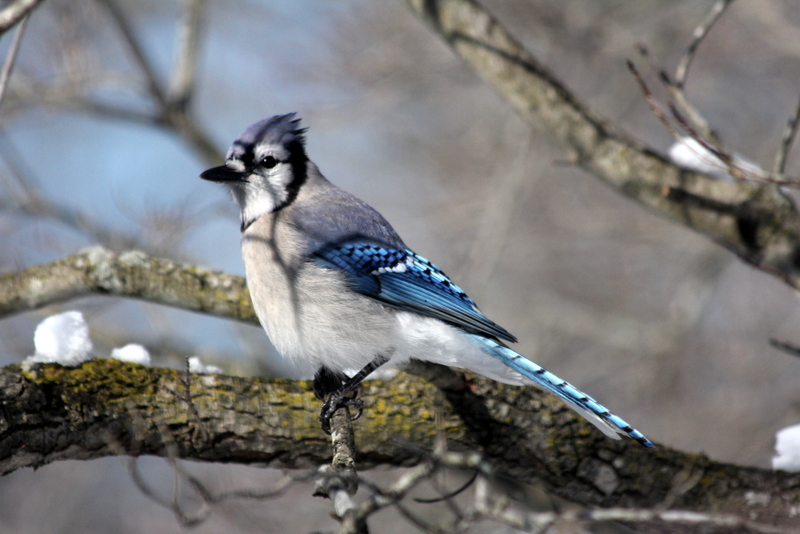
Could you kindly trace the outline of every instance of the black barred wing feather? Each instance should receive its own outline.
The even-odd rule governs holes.
[[[320,263],[326,267],[338,269],[347,273],[353,289],[369,297],[396,308],[436,318],[464,329],[469,332],[516,343],[516,338],[504,329],[484,316],[470,297],[456,285],[435,265],[410,250],[394,248],[374,243],[358,241],[324,247],[314,254]]]

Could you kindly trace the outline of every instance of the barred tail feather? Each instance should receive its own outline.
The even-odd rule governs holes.
[[[614,439],[620,439],[619,435],[626,435],[635,440],[646,447],[654,447],[653,443],[624,420],[611,412],[588,395],[582,392],[567,382],[509,348],[491,339],[478,335],[472,334],[468,336],[486,353],[498,359],[507,366],[516,371],[539,386],[555,395],[608,436]]]

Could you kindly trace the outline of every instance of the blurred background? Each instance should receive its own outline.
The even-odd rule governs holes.
[[[117,248],[132,248],[242,275],[237,214],[222,188],[198,179],[248,124],[270,115],[297,111],[308,128],[308,153],[330,180],[369,202],[386,216],[411,248],[435,262],[475,299],[487,315],[520,338],[519,350],[612,408],[655,442],[739,464],[769,467],[776,430],[800,422],[800,359],[769,347],[770,337],[800,344],[798,298],[787,285],[745,265],[703,237],[655,216],[564,161],[564,153],[530,128],[400,2],[212,1],[205,6],[189,115],[194,130],[153,123],[160,107],[113,14],[126,20],[162,88],[168,88],[178,48],[182,3],[154,1],[77,2],[50,0],[31,14],[0,116],[0,267],[5,273],[57,259],[98,242]],[[649,110],[624,62],[630,57],[655,80],[636,48],[644,43],[655,62],[671,73],[712,1],[627,0],[485,0],[484,5],[594,111],[663,154],[674,140]],[[699,49],[689,77],[688,94],[730,148],[770,168],[785,123],[796,104],[800,71],[800,2],[740,0],[729,9]],[[44,317],[69,308],[81,310],[89,323],[97,357],[129,342],[146,345],[157,365],[179,366],[189,354],[235,375],[299,376],[303,371],[282,366],[261,329],[144,303],[96,297],[0,320],[0,363],[18,362],[33,352],[33,331]],[[0,478],[0,532],[181,532],[175,519],[139,493],[119,458],[88,462],[64,462]],[[288,517],[285,502],[231,504],[195,531],[279,532],[334,528],[329,503],[311,499],[309,487],[293,493],[303,511]],[[219,484],[261,485],[277,474],[254,468],[189,464],[186,468]],[[154,483],[168,488],[172,477],[164,460],[144,459],[141,466]],[[0,39],[0,55],[8,53],[13,31]],[[409,528],[386,521],[384,532],[407,532]],[[800,175],[796,157],[790,157],[787,175]]]

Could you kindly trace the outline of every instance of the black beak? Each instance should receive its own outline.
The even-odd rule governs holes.
[[[206,170],[200,174],[200,178],[214,182],[222,182],[239,181],[243,180],[245,173],[235,171],[224,165]]]

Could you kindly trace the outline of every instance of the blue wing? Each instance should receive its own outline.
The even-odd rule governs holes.
[[[473,301],[438,268],[432,263],[408,249],[397,248],[364,240],[330,245],[313,253],[320,264],[330,268],[335,268],[347,273],[353,289],[369,297],[399,309],[415,312],[442,320],[471,332],[493,338],[516,342],[516,338],[504,329],[484,316]]]

